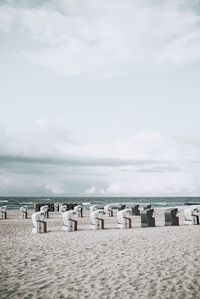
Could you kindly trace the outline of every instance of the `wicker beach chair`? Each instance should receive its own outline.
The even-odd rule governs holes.
[[[134,205],[132,208],[132,215],[136,215],[136,216],[140,215],[139,205],[137,204],[138,205]]]
[[[144,209],[146,210],[142,210],[141,213],[141,226],[144,227],[155,227],[155,218],[153,216],[154,209]]]
[[[82,218],[83,216],[83,207],[80,203],[78,206],[77,204],[74,208],[75,214],[76,212],[75,216],[79,218]]]
[[[151,209],[152,205],[150,204],[148,205],[143,207],[144,210]]]
[[[54,203],[54,210],[55,212],[59,212],[59,203]]]
[[[171,209],[167,209],[165,212],[165,226],[178,226],[179,224],[179,218],[177,217],[178,209],[179,208],[169,208]]]
[[[97,230],[104,229],[104,219],[103,219],[98,216],[102,215],[105,215],[105,212],[102,210],[95,210],[90,213],[91,229]]]
[[[63,224],[62,230],[70,232],[75,231],[77,231],[77,221],[73,219],[73,216],[77,215],[75,214],[77,213],[73,210],[69,210],[71,211],[67,211],[62,214]]]
[[[106,215],[106,216],[111,217],[113,217],[113,208],[111,204],[104,206],[104,211]]]
[[[0,215],[1,219],[7,219],[7,206],[1,206],[0,209]]]
[[[185,224],[192,225],[198,225],[200,224],[199,220],[200,212],[200,206],[191,206],[186,208],[185,207],[184,214],[185,220]]]
[[[22,218],[27,219],[28,215],[27,210],[27,205],[25,206],[20,207],[20,218]]]
[[[43,209],[42,211],[36,212],[32,214],[32,221],[33,225],[32,232],[35,233],[46,233],[47,231],[47,223],[48,222],[44,221],[45,216],[45,212]]]
[[[132,215],[132,213],[130,209],[123,209],[125,210],[118,211],[117,214],[117,219],[118,223],[117,228],[123,228],[121,229],[130,228],[132,227],[130,215]]]
[[[119,209],[118,207],[118,211],[124,210],[126,207],[126,205],[124,203],[123,205],[120,205]]]

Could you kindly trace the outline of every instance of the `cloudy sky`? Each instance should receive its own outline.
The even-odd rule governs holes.
[[[0,0],[0,195],[94,196],[200,196],[200,4],[200,0],[28,0]]]

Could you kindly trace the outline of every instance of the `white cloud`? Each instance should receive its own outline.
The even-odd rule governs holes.
[[[60,0],[30,8],[26,5],[24,9],[10,5],[4,5],[0,7],[0,29],[12,32],[18,28],[18,34],[22,34],[27,39],[31,37],[34,44],[33,50],[24,49],[24,56],[33,63],[44,66],[64,75],[71,76],[82,74],[102,76],[109,76],[126,74],[136,71],[142,71],[164,69],[200,59],[200,18],[195,9],[199,1],[194,0],[143,1],[119,0],[112,0],[102,1],[92,0],[82,1],[78,0],[70,1]]]
[[[170,137],[154,132],[142,132],[123,140],[114,140],[104,144],[82,144],[70,141],[71,137],[70,133],[61,126],[62,122],[49,124],[46,120],[39,120],[31,130],[23,131],[14,134],[5,130],[0,130],[0,193],[12,192],[12,194],[27,194],[27,185],[31,194],[61,195],[66,193],[70,195],[105,196],[111,195],[120,196],[129,196],[198,195],[200,191],[200,145],[198,140],[190,137]]]
[[[89,196],[96,194],[96,190],[97,191],[95,186],[92,186],[92,187],[85,189],[85,195],[91,195]]]
[[[57,195],[61,195],[66,194],[66,189],[62,188],[64,187],[59,184],[55,184],[55,183],[53,184],[47,184],[45,188],[53,194]]]

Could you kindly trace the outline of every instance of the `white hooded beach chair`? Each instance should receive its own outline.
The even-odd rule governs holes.
[[[200,206],[191,206],[186,208],[185,207],[184,214],[185,220],[185,224],[192,225],[199,225],[200,208]]]
[[[82,218],[83,216],[83,209],[82,205],[78,205],[74,207],[75,215],[77,218]]]
[[[44,221],[45,217],[45,211],[38,211],[40,212],[36,212],[32,214],[32,221],[33,225],[32,232],[35,233],[46,233],[47,231],[47,222]]]
[[[48,205],[45,205],[40,207],[40,211],[44,213],[44,217],[47,218],[49,218],[49,211],[48,213],[49,208]]]
[[[104,219],[103,219],[98,216],[102,215],[105,215],[105,212],[102,210],[95,210],[90,213],[91,229],[97,230],[104,229]]]
[[[77,231],[77,221],[73,219],[73,215],[74,217],[76,213],[74,210],[70,210],[70,211],[63,212],[62,216],[63,224],[62,230],[70,232],[73,231]]]
[[[59,203],[54,203],[54,212],[59,212]]]
[[[98,206],[97,205],[93,205],[91,206],[90,207],[90,212],[92,212],[98,210]]]
[[[117,219],[118,223],[117,228],[121,228],[123,229],[127,228],[131,228],[131,220],[130,215],[132,215],[132,213],[130,209],[123,209],[125,210],[118,211],[117,214]]]
[[[2,206],[1,208],[0,206],[0,211],[1,219],[7,219],[7,206]]]
[[[27,205],[20,207],[20,218],[28,219],[27,218],[28,214],[27,213]]]
[[[64,204],[63,206],[62,203],[59,207],[59,214],[60,218],[62,218],[62,214],[67,211],[67,205]]]
[[[106,216],[111,217],[113,217],[113,209],[111,204],[104,206],[104,211],[106,215]]]

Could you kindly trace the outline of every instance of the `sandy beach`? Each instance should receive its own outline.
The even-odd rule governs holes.
[[[132,216],[132,229],[116,229],[116,217],[109,218],[105,216],[105,230],[97,231],[90,230],[88,212],[84,212],[84,218],[78,220],[78,231],[69,233],[61,230],[62,222],[57,213],[50,213],[50,217],[47,221],[48,225],[48,234],[35,234],[31,233],[32,223],[30,217],[32,212],[29,210],[29,219],[19,219],[19,211],[8,211],[8,220],[0,220],[0,240],[1,244],[0,257],[1,270],[0,275],[0,298],[44,298],[99,298],[103,299],[110,298],[192,298],[199,298],[200,286],[200,226],[185,226],[183,216],[180,212],[180,227],[164,227],[164,213],[163,209],[157,209],[155,214],[156,228],[140,228],[140,216]]]

